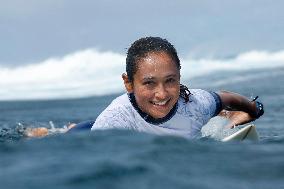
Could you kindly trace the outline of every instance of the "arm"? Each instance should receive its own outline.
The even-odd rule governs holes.
[[[24,136],[29,137],[43,137],[48,135],[48,129],[44,127],[41,127],[37,128],[26,128],[26,130],[24,132]]]
[[[255,101],[256,100],[251,101],[245,97],[235,93],[224,91],[222,91],[217,93],[220,97],[222,103],[222,107],[223,111],[219,114],[231,120],[231,127],[234,126],[247,123],[259,118],[264,113],[263,109],[263,105],[259,102]],[[227,111],[224,110],[229,110]]]
[[[71,129],[75,127],[76,129],[77,125],[82,128],[81,124],[76,124],[72,123],[67,126],[68,127],[56,128],[49,128],[49,129],[45,127],[37,127],[35,128],[27,127],[24,132],[24,136],[29,137],[34,137],[38,138],[48,136],[49,134],[60,133],[65,133],[69,131]],[[89,131],[91,127],[92,126],[89,126]]]

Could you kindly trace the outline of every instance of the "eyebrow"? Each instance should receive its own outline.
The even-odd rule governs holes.
[[[167,75],[166,78],[174,77],[178,77],[178,75],[176,74],[169,74],[171,75]]]
[[[149,77],[147,77],[143,78],[143,82],[145,80],[154,80],[156,78],[151,76]]]
[[[143,80],[152,80],[156,79],[156,77],[151,76],[143,78]],[[165,78],[177,77],[177,74],[169,74],[171,75],[167,75]]]

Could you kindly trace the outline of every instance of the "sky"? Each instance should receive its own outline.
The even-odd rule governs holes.
[[[108,51],[125,54],[126,50],[133,41],[144,36],[159,36],[167,39],[175,45],[181,56],[213,58],[224,58],[238,55],[238,54],[254,50],[279,51],[284,49],[284,10],[284,1],[280,0],[184,0],[169,1],[165,0],[82,0],[78,1],[62,0],[12,0],[6,1],[0,0],[0,65],[19,65],[42,61],[52,57],[61,57],[67,54],[86,49],[93,48],[103,52]]]
[[[180,57],[182,66],[182,81],[188,81],[195,77],[205,76],[211,73],[221,71],[225,72],[263,69],[280,68],[284,67],[284,0],[177,0],[173,1],[163,0],[72,0],[12,0],[6,1],[0,0],[0,89],[0,100],[20,100],[76,98],[97,95],[111,94],[124,91],[121,75],[125,70],[125,57],[127,49],[135,40],[147,36],[158,36],[168,39],[176,48]]]

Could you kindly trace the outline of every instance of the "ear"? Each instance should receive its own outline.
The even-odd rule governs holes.
[[[128,74],[123,73],[122,76],[122,78],[124,82],[125,87],[128,93],[133,93],[133,86],[132,81],[131,83],[127,75]]]

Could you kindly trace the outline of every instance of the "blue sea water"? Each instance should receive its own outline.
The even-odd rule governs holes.
[[[265,106],[265,115],[255,122],[260,136],[260,142],[223,143],[208,136],[197,140],[192,140],[171,136],[158,136],[128,131],[121,131],[115,130],[54,135],[43,138],[30,139],[23,137],[19,129],[19,123],[25,127],[50,126],[50,120],[57,127],[62,127],[70,122],[78,122],[95,118],[118,94],[77,99],[61,100],[17,101],[0,101],[0,188],[26,189],[35,188],[67,188],[119,188],[123,189],[132,188],[142,189],[147,188],[199,188],[218,189],[222,188],[243,189],[279,189],[284,188],[284,127],[283,122],[284,100],[284,67],[266,69],[254,69],[243,71],[218,71],[184,81],[191,88],[201,88],[211,90],[228,90],[240,93],[248,97],[258,96]]]

